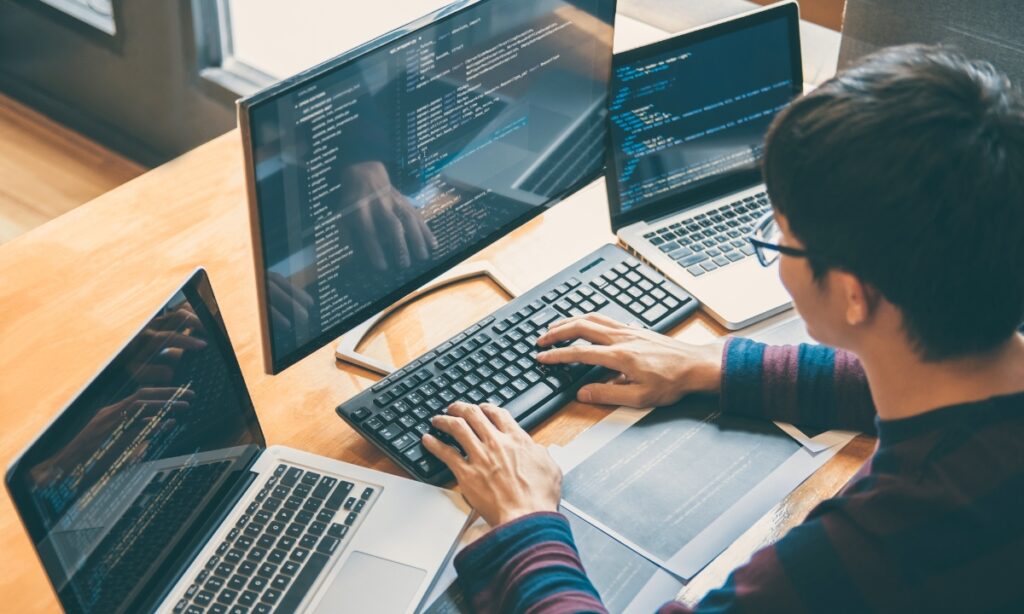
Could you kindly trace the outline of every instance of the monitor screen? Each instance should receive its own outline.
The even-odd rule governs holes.
[[[762,155],[764,136],[774,116],[800,92],[802,80],[795,5],[785,5],[616,56],[610,88],[609,113],[610,146],[609,183],[613,188],[613,216],[632,213],[668,202],[676,204],[709,185],[740,173],[750,174],[758,169]]]
[[[516,227],[577,188],[600,177],[604,160],[606,100],[615,0],[482,0],[387,37],[383,41],[340,57],[240,102],[240,118],[247,149],[251,207],[268,372],[278,372]]]
[[[176,577],[218,515],[217,511],[246,480],[248,465],[265,443],[218,313],[204,273],[200,271],[146,325],[31,446],[7,473],[8,487],[64,609],[68,612],[106,613],[144,611]]]

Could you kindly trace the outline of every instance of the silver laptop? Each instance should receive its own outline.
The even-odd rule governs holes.
[[[729,329],[741,328],[787,309],[792,304],[774,268],[762,268],[746,238],[757,220],[771,210],[759,172],[765,134],[775,114],[803,90],[797,3],[787,1],[615,55],[609,102],[609,142],[606,177],[612,225],[621,242],[696,297],[713,317]]]
[[[469,511],[460,496],[446,490],[282,446],[267,446],[205,272],[200,268],[8,469],[6,485],[65,612],[147,612],[204,613],[335,612],[340,611],[412,613],[427,593],[468,521]]]

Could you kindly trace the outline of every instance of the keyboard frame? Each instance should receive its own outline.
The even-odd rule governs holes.
[[[423,354],[427,355],[490,317],[494,319],[488,328],[528,304],[540,299],[554,288],[573,277],[587,278],[582,282],[585,286],[594,275],[591,270],[603,271],[619,263],[636,263],[646,276],[670,285],[677,298],[687,299],[674,311],[661,318],[650,329],[667,333],[699,309],[699,303],[687,292],[649,265],[617,245],[606,244],[527,291]],[[406,366],[364,390],[336,408],[336,413],[351,427],[415,479],[434,485],[448,484],[454,477],[447,468],[429,476],[421,475],[410,462],[362,425],[370,416],[359,419],[352,416],[360,407],[373,407],[373,387],[390,378],[402,378],[410,366],[409,375],[426,364],[433,364],[435,357],[423,363],[417,358]],[[575,398],[577,390],[584,385],[608,377],[608,371],[600,367],[591,367],[570,386],[552,395],[527,413],[517,417],[517,421],[525,430],[530,430]]]

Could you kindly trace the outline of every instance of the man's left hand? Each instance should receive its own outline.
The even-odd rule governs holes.
[[[561,470],[545,448],[535,443],[507,411],[490,404],[474,405],[457,402],[449,407],[446,415],[435,416],[432,420],[434,428],[451,436],[466,453],[465,458],[453,447],[428,434],[423,437],[423,446],[452,470],[468,503],[493,527],[535,512],[557,510],[561,497]]]

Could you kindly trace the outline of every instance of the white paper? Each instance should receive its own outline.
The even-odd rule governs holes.
[[[563,501],[563,506],[649,560],[657,564],[682,580],[690,579],[741,535],[760,518],[832,457],[856,434],[836,432],[824,433],[814,438],[808,438],[796,429],[789,435],[803,446],[693,538],[671,557],[658,556],[629,539],[613,527],[608,526],[586,510],[570,502]],[[552,455],[567,474],[594,453],[649,413],[650,409],[640,410],[620,407],[564,448],[551,448]],[[816,451],[811,449],[825,446],[826,441],[832,444]]]

